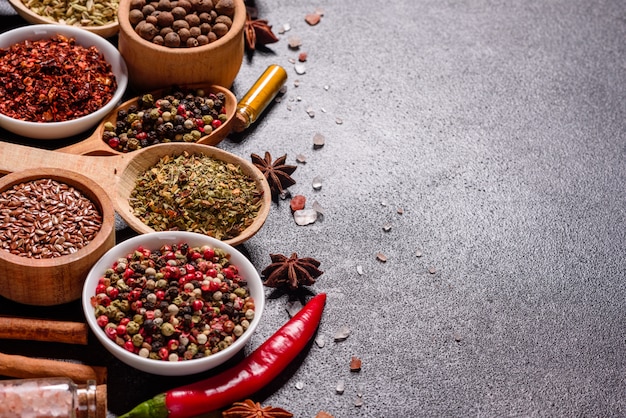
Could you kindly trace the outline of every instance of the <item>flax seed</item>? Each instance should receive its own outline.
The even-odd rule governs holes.
[[[102,216],[92,202],[76,189],[66,184],[49,179],[42,179],[20,184],[0,193],[0,250],[4,250],[20,256],[34,258],[51,258],[74,253],[88,244],[98,233],[102,224]]]

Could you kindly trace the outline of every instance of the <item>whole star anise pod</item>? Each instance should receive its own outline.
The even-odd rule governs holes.
[[[277,159],[272,164],[272,158],[270,152],[265,152],[265,157],[263,158],[256,154],[251,154],[252,163],[263,173],[269,184],[273,199],[277,200],[278,195],[282,193],[288,187],[295,184],[296,182],[290,175],[295,171],[297,167],[292,165],[285,165],[287,154]]]
[[[278,39],[272,30],[272,26],[268,24],[268,21],[264,19],[260,19],[256,18],[256,9],[251,7],[247,8],[246,20],[244,28],[244,34],[246,41],[246,45],[250,51],[254,51],[257,45],[263,46],[264,45],[277,42]]]
[[[295,252],[289,258],[281,254],[270,254],[272,263],[263,270],[262,275],[266,278],[264,285],[275,288],[285,287],[289,290],[295,290],[302,286],[315,284],[316,278],[324,273],[318,269],[320,262],[311,257],[299,258]]]
[[[256,403],[249,399],[244,400],[246,401],[234,403],[232,407],[222,412],[222,417],[225,418],[289,418],[293,417],[293,414],[281,408],[277,408],[270,406],[263,407],[260,403]]]

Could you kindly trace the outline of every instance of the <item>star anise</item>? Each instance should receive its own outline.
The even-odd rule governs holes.
[[[272,162],[272,158],[270,152],[265,152],[265,157],[263,158],[256,154],[251,154],[252,163],[263,173],[269,184],[273,199],[277,200],[278,195],[282,193],[288,187],[295,184],[296,182],[290,175],[295,171],[297,167],[292,165],[286,165],[285,163],[287,155],[286,154]]]
[[[305,285],[313,285],[318,277],[324,273],[318,269],[320,262],[311,257],[299,258],[295,252],[289,258],[281,254],[270,254],[272,263],[263,270],[262,275],[266,278],[264,285],[275,288],[286,288],[289,290],[295,290]]]
[[[250,51],[254,51],[257,45],[262,46],[268,44],[277,42],[279,40],[273,32],[272,30],[272,26],[268,24],[268,21],[264,19],[260,19],[256,18],[255,8],[247,7],[246,20],[244,28],[244,33],[246,41],[246,45]]]
[[[263,407],[260,403],[256,403],[249,399],[244,400],[246,401],[234,403],[232,407],[222,412],[222,417],[225,418],[289,418],[293,417],[293,414],[283,409],[270,406]]]

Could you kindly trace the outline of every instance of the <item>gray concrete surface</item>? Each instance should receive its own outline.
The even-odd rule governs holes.
[[[603,417],[626,416],[626,205],[626,2],[617,0],[469,1],[317,1],[256,0],[260,16],[269,20],[277,34],[283,23],[291,26],[278,42],[246,59],[232,89],[239,98],[270,63],[282,64],[289,72],[288,91],[244,137],[227,139],[219,147],[242,156],[269,151],[276,157],[287,153],[289,163],[298,165],[291,194],[303,194],[325,208],[324,220],[305,227],[295,226],[286,200],[274,206],[261,233],[242,246],[259,270],[268,265],[270,252],[319,258],[324,273],[311,290],[328,294],[327,308],[318,334],[327,340],[323,348],[313,344],[305,357],[258,400],[293,411],[296,417],[311,418],[322,409],[338,418],[558,416]],[[284,297],[269,300],[263,323],[246,351],[254,349],[287,320]],[[112,396],[112,413],[125,412],[123,380],[110,368],[111,383],[123,389]],[[291,62],[301,50],[307,52],[306,74],[297,75]],[[319,8],[325,11],[320,24],[310,27],[303,17]],[[334,343],[333,334],[344,324],[352,330],[348,340]],[[362,358],[362,370],[355,374],[348,369],[352,355]],[[287,39],[293,35],[302,38],[300,51],[289,50]],[[325,147],[314,150],[311,141],[317,132],[326,137]],[[310,184],[317,175],[323,179],[323,188],[315,192]],[[337,381],[345,380],[345,393],[335,393]],[[157,381],[135,373],[136,382]],[[306,164],[295,163],[298,153],[307,156]],[[386,263],[376,259],[379,252],[387,257]]]

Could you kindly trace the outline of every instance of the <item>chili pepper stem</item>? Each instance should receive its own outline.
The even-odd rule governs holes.
[[[168,418],[168,412],[165,403],[165,394],[161,393],[150,399],[141,403],[125,414],[120,416],[119,418]]]

